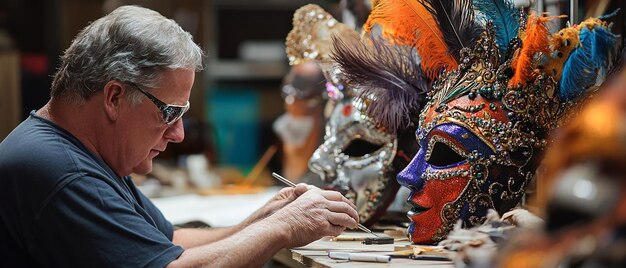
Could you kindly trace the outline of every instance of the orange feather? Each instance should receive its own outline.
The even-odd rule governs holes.
[[[388,1],[379,1],[374,5],[372,10],[364,27],[366,31],[371,32],[372,28],[376,25],[380,26],[384,36],[397,44],[403,44],[416,48],[421,58],[421,64],[427,76],[432,79],[436,78],[440,71],[444,68],[448,71],[458,68],[458,63],[448,51],[448,47],[445,41],[436,21],[428,10],[416,0],[390,0]]]
[[[525,86],[533,79],[535,74],[534,70],[536,66],[534,59],[537,53],[543,53],[549,56],[550,50],[550,32],[546,26],[547,22],[553,19],[561,17],[562,16],[544,17],[538,17],[534,15],[531,15],[528,20],[526,30],[523,34],[522,41],[522,47],[513,60],[511,66],[514,71],[514,76],[509,81],[509,86],[515,87],[520,85]]]

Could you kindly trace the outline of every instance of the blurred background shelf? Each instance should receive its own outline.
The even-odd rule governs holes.
[[[208,62],[207,70],[205,73],[205,78],[212,80],[273,80],[280,81],[288,70],[288,65],[284,62],[280,61],[270,62],[259,62],[235,60],[221,60],[217,61]],[[276,89],[278,92],[278,84]]]

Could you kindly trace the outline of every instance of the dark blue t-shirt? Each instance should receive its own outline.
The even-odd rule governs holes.
[[[147,197],[138,191],[129,177],[120,178],[99,158],[93,154],[69,132],[31,112],[30,117],[20,124],[0,145],[0,267],[46,266],[51,267],[162,267],[179,257],[184,250],[172,243],[173,227]]]

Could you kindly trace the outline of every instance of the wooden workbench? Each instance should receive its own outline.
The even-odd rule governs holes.
[[[448,261],[437,261],[415,260],[407,258],[394,258],[388,263],[363,262],[357,261],[336,260],[332,259],[327,256],[329,251],[346,251],[376,253],[386,255],[391,253],[398,248],[409,245],[409,241],[404,241],[396,242],[392,245],[365,245],[360,241],[333,241],[328,238],[324,238],[300,248],[288,249],[281,250],[273,259],[290,267],[316,267],[320,268],[335,267],[434,267],[454,267],[453,263]],[[365,236],[368,234],[353,232],[345,232],[342,236],[354,237]]]

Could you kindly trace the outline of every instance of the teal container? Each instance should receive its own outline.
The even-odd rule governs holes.
[[[207,121],[213,125],[218,162],[222,166],[229,166],[236,167],[241,171],[245,173],[255,164],[258,159],[259,135],[260,94],[255,89],[243,89],[215,88],[208,91],[205,97]]]

